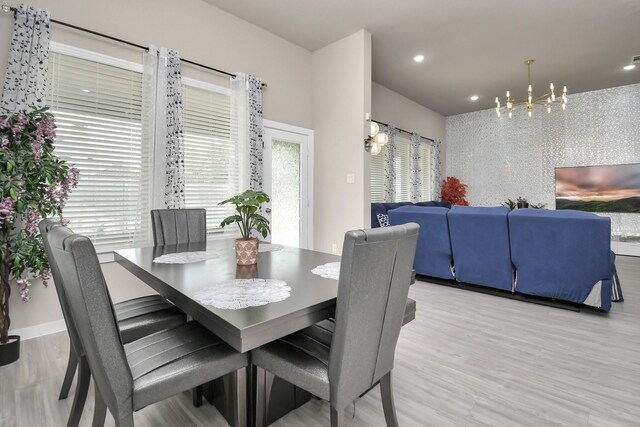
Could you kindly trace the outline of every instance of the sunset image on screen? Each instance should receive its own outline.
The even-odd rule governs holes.
[[[640,164],[558,168],[555,172],[556,182],[556,208],[582,210],[596,212],[640,212]]]

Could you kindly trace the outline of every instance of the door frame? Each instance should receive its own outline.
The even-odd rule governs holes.
[[[299,247],[306,249],[314,249],[314,216],[313,218],[314,207],[314,131],[310,129],[305,128],[274,121],[273,120],[263,119],[263,134],[266,135],[271,130],[296,134],[306,138],[307,168],[307,175],[306,179],[307,185],[307,213],[306,211],[307,225],[306,230],[302,230],[302,226],[300,231],[307,233],[306,244]]]

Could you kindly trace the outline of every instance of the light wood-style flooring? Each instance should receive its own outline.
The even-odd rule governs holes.
[[[615,303],[609,314],[587,311],[579,313],[421,282],[411,287],[410,296],[418,301],[417,318],[404,327],[397,347],[394,390],[400,425],[405,426],[640,426],[640,258],[619,257],[617,264],[625,298],[624,303]],[[22,358],[13,365],[0,368],[0,426],[34,427],[39,426],[65,426],[72,399],[57,400],[67,358],[68,340],[65,332],[23,342]],[[142,410],[135,414],[136,426],[224,426],[225,421],[210,404],[192,408],[190,395],[186,393]],[[353,407],[347,409],[347,425],[360,427],[385,425],[378,391],[374,389]],[[275,426],[329,426],[328,404],[315,399],[276,422]],[[93,399],[91,394],[83,415],[83,425],[90,426]],[[113,426],[113,420],[107,415],[107,426]]]

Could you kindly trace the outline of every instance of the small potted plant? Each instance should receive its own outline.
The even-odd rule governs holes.
[[[517,207],[520,208],[528,208],[529,206],[529,204],[526,198],[520,197],[518,197],[517,202]]]
[[[269,222],[266,218],[258,213],[259,208],[261,204],[270,200],[268,195],[261,191],[247,190],[241,194],[230,198],[219,203],[219,205],[230,204],[234,204],[237,213],[226,218],[219,224],[221,228],[231,224],[236,223],[241,233],[241,238],[235,240],[236,256],[237,265],[253,265],[257,263],[259,240],[251,235],[254,229],[265,239],[270,232]]]

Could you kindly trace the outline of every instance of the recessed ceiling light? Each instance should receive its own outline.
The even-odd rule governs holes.
[[[88,89],[82,89],[82,92],[89,93],[92,91]]]
[[[633,69],[637,66],[634,64],[629,64],[631,65],[627,65],[623,67],[623,69],[628,71]]]
[[[425,59],[424,55],[417,55],[414,58],[413,57],[414,61],[419,63],[423,61]]]
[[[480,98],[479,97],[478,95],[474,95],[470,97],[470,100],[472,101],[476,101]]]

